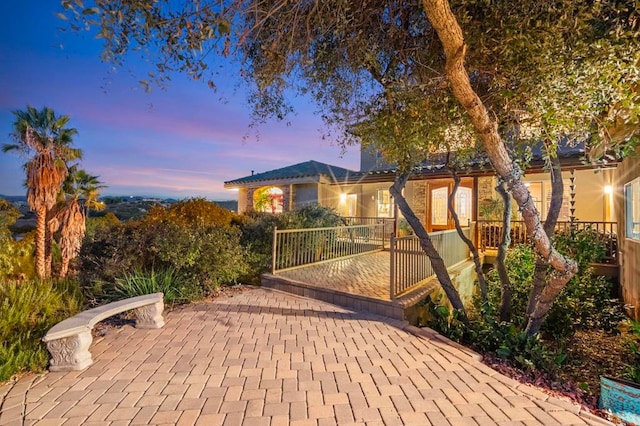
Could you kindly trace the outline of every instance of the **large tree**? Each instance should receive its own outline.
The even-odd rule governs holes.
[[[31,209],[36,212],[37,217],[36,228],[36,248],[35,252],[36,270],[38,277],[43,278],[50,276],[51,270],[50,256],[52,236],[48,222],[51,218],[49,213],[57,200],[57,196],[68,173],[67,163],[81,157],[81,151],[72,147],[73,138],[77,133],[76,129],[66,127],[70,119],[67,115],[57,116],[53,110],[45,106],[39,110],[29,105],[26,110],[19,110],[13,111],[15,118],[12,137],[16,143],[3,145],[3,152],[15,151],[24,156],[26,160],[24,167],[26,174],[27,201]]]
[[[429,0],[347,1],[230,0],[221,2],[190,0],[180,2],[135,0],[119,3],[98,1],[87,7],[78,0],[63,0],[74,25],[97,25],[99,35],[106,39],[105,57],[118,62],[131,49],[149,49],[157,69],[149,77],[159,78],[172,69],[186,71],[195,77],[215,77],[206,74],[209,51],[241,54],[244,74],[254,87],[252,98],[257,116],[281,116],[289,110],[286,96],[290,87],[314,97],[331,129],[336,129],[344,144],[355,141],[378,148],[389,161],[397,163],[400,171],[394,190],[404,215],[411,218],[411,210],[400,192],[407,173],[435,152],[447,152],[476,145],[489,156],[492,165],[516,201],[541,259],[554,269],[537,297],[527,325],[528,334],[535,334],[558,292],[576,271],[576,263],[555,251],[541,223],[540,216],[522,179],[522,169],[509,150],[516,143],[546,142],[551,162],[558,140],[567,143],[588,142],[590,159],[630,151],[637,141],[640,110],[640,53],[639,20],[634,1],[605,1],[576,0],[543,1]],[[419,221],[413,224],[423,236],[425,251],[430,252],[428,234],[421,232]]]

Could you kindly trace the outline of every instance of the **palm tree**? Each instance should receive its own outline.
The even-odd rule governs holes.
[[[56,202],[58,193],[68,173],[67,163],[81,157],[81,150],[72,148],[73,138],[77,133],[77,129],[65,127],[71,118],[67,115],[57,116],[53,110],[47,107],[38,110],[30,105],[26,110],[16,110],[12,112],[16,118],[13,127],[12,137],[17,143],[2,145],[3,152],[16,151],[27,159],[24,165],[26,173],[27,200],[31,210],[35,211],[37,216],[36,233],[36,274],[43,279],[51,274],[51,246],[52,236],[48,224],[48,214]]]
[[[63,200],[64,206],[58,215],[60,224],[60,237],[59,242],[62,260],[59,274],[61,278],[67,276],[70,261],[78,255],[86,229],[86,219],[89,209],[100,210],[105,208],[105,204],[99,201],[99,190],[106,187],[98,180],[98,176],[89,175],[86,171],[79,169],[74,165],[69,168],[69,174],[63,186]]]

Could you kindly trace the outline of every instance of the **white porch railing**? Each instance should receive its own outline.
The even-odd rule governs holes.
[[[345,226],[326,228],[297,229],[285,230],[274,229],[272,271],[274,273],[315,263],[331,260],[363,253],[382,250],[385,245],[385,223],[378,224]]]
[[[415,236],[397,237],[392,235],[390,243],[391,260],[390,267],[390,298],[394,299],[400,294],[407,291],[417,284],[435,275],[430,260],[421,248],[419,239]],[[470,254],[467,246],[458,235],[455,229],[438,232],[434,232],[429,235],[436,249],[442,258],[447,268],[451,267],[469,258]],[[466,236],[471,239],[474,234],[474,222],[472,226],[462,229]]]

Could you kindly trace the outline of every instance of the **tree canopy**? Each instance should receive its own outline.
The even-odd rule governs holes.
[[[62,0],[73,28],[93,28],[105,41],[104,58],[120,64],[131,50],[141,51],[158,70],[143,80],[144,84],[169,78],[172,71],[182,71],[215,84],[216,77],[209,67],[216,55],[238,55],[242,60],[243,72],[254,88],[251,98],[257,115],[282,117],[290,110],[286,95],[290,87],[314,97],[327,122],[341,131],[337,136],[343,143],[375,141],[391,161],[414,161],[434,151],[475,144],[477,137],[463,109],[452,94],[446,76],[442,44],[427,16],[420,0],[373,2],[361,1],[224,1],[184,0],[180,2],[137,0],[125,2]],[[512,1],[458,0],[449,3],[462,28],[466,45],[464,61],[473,88],[499,126],[500,134],[509,139],[526,141],[589,140],[595,158],[611,152],[626,153],[638,134],[640,83],[640,40],[638,14],[634,1]]]

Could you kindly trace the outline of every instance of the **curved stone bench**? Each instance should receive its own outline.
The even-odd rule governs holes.
[[[92,357],[89,348],[92,342],[91,330],[97,323],[116,314],[135,309],[136,315],[136,328],[151,329],[160,328],[165,324],[162,315],[164,309],[163,298],[163,293],[154,293],[154,294],[139,296],[118,301],[84,311],[57,324],[49,330],[42,340],[46,343],[47,348],[51,355],[49,371],[73,371],[83,370],[93,363]]]

